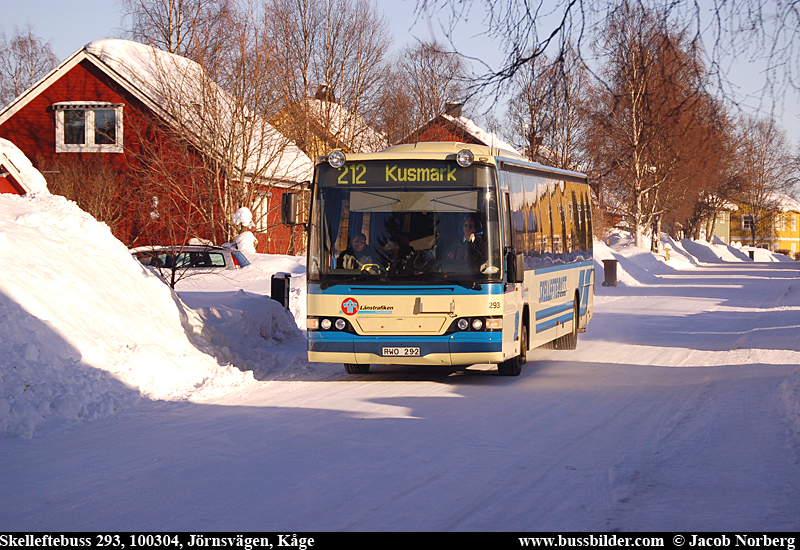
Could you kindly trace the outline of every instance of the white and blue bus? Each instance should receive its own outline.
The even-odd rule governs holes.
[[[451,365],[497,364],[500,375],[519,375],[528,350],[542,345],[553,349],[575,349],[578,336],[592,316],[594,280],[590,194],[585,175],[532,163],[513,153],[463,143],[439,142],[400,145],[372,154],[347,154],[337,151],[316,160],[308,227],[307,266],[308,358],[313,362],[342,363],[350,374],[366,374],[372,364]]]

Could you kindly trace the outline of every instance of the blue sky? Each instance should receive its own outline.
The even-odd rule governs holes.
[[[97,39],[121,37],[122,15],[119,3],[109,0],[0,0],[3,16],[0,28],[9,33],[15,25],[22,27],[31,22],[37,35],[49,41],[59,59],[64,59],[87,43]],[[416,4],[416,0],[379,0],[378,3],[390,20],[396,49],[416,39],[428,39],[433,36],[445,41],[436,19],[416,19],[413,13]],[[502,53],[486,38],[481,36],[481,15],[474,7],[466,22],[459,26],[461,30],[456,46],[460,52],[496,66],[502,61]],[[800,93],[787,93],[775,116],[787,130],[794,146],[800,141]],[[761,79],[756,66],[737,60],[730,69],[730,77],[742,93],[754,93]],[[496,115],[501,118],[503,109],[501,104],[496,107]],[[758,106],[757,99],[749,99],[747,105]]]

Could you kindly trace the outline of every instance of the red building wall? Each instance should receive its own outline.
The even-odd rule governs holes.
[[[467,133],[460,130],[451,123],[445,120],[438,119],[403,140],[405,143],[422,142],[458,142],[474,144],[482,144],[473,137]]]
[[[186,219],[186,212],[193,209],[180,203],[180,199],[171,207],[169,197],[159,197],[159,218],[151,218],[153,193],[144,189],[128,193],[130,189],[143,181],[141,160],[137,155],[145,149],[141,140],[145,140],[151,150],[155,143],[160,155],[166,158],[174,157],[176,166],[187,162],[187,149],[177,151],[175,143],[165,139],[156,115],[144,104],[90,61],[83,59],[6,120],[0,127],[0,136],[13,142],[25,153],[37,169],[46,172],[49,165],[60,159],[76,159],[87,165],[102,162],[115,174],[127,195],[119,199],[124,203],[124,215],[112,228],[116,237],[128,246],[154,244],[168,244],[176,234],[163,227],[171,217],[171,208],[177,216]],[[67,101],[100,101],[123,104],[123,133],[124,153],[56,153],[56,125],[53,104]],[[298,243],[302,242],[302,228],[291,229],[278,225],[278,208],[269,214],[270,233],[258,235],[260,252],[285,253],[288,248],[292,230]],[[197,223],[193,237],[199,237],[220,244],[226,240],[220,229],[207,224]],[[196,151],[190,151],[188,157],[193,157],[200,167],[201,157]],[[272,192],[279,205],[281,189],[276,188]],[[0,180],[0,191],[11,188]],[[176,169],[170,173],[170,181],[181,171]],[[44,173],[46,179],[51,182],[52,174]]]
[[[0,177],[0,193],[7,193],[21,195],[25,194],[25,191],[12,177],[8,176],[9,177]],[[1,165],[0,169],[2,169]]]
[[[137,124],[142,125],[149,115],[149,110],[140,102],[89,61],[83,60],[37,95],[0,125],[0,136],[13,142],[45,176],[49,182],[52,176],[47,173],[53,162],[61,158],[82,161],[86,160],[99,161],[109,166],[109,171],[123,176],[134,172],[135,160],[133,153],[139,149],[137,143],[130,139]],[[126,153],[56,153],[56,133],[55,112],[52,105],[63,101],[103,101],[123,104],[123,140]],[[115,236],[127,245],[135,240],[137,217],[134,204],[126,204],[128,210],[122,222],[115,227]]]

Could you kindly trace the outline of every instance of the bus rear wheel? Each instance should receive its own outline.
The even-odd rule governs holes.
[[[553,341],[553,349],[560,350],[572,350],[576,349],[578,336],[579,314],[579,305],[578,298],[576,297],[573,308],[573,328],[571,333],[560,337]]]
[[[520,329],[521,331],[520,338],[521,342],[520,355],[498,364],[498,373],[502,376],[519,376],[521,372],[522,366],[526,361],[526,356],[528,344],[528,338],[527,327],[523,325]]]
[[[344,364],[346,372],[349,374],[366,374],[369,372],[370,366],[369,364]]]

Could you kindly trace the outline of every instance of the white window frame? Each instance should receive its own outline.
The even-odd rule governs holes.
[[[109,102],[95,101],[84,101],[82,102],[61,102],[53,104],[55,115],[55,147],[57,153],[123,153],[123,104],[114,104]],[[68,144],[64,142],[64,133],[65,129],[64,114],[66,110],[82,110],[86,112],[85,137],[84,144]],[[115,144],[94,144],[94,138],[95,132],[94,115],[95,110],[115,110]]]
[[[753,216],[749,214],[743,214],[742,217],[742,230],[745,231],[750,231],[752,227],[753,221]]]
[[[776,217],[777,215],[775,226],[775,230],[778,231],[786,231],[786,217],[782,214],[777,214]]]

